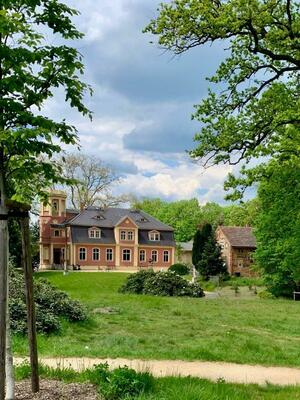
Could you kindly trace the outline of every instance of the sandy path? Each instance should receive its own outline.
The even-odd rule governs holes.
[[[257,365],[249,365],[219,362],[186,361],[174,360],[138,360],[120,359],[74,358],[41,358],[40,362],[45,365],[52,367],[70,367],[75,370],[79,371],[91,367],[96,364],[106,362],[113,368],[126,365],[138,371],[150,371],[155,377],[170,376],[189,376],[209,379],[216,382],[219,379],[223,379],[228,382],[241,383],[247,383],[266,384],[266,382],[278,385],[291,385],[300,384],[300,369],[296,368],[280,367],[268,367]],[[19,364],[26,358],[16,358],[14,363]]]

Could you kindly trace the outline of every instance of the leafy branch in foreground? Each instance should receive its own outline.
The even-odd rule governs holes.
[[[298,154],[300,135],[300,2],[289,0],[175,0],[165,4],[161,4],[158,17],[150,22],[145,31],[157,35],[159,45],[177,54],[181,54],[193,48],[220,41],[229,49],[231,55],[221,63],[215,75],[209,79],[211,83],[225,87],[223,91],[209,91],[208,95],[196,109],[193,118],[197,119],[202,125],[201,131],[194,136],[198,146],[190,152],[191,157],[200,160],[206,166],[224,163],[235,165],[242,162],[246,171],[245,165],[255,158],[259,164],[261,159],[273,157],[279,160]],[[261,171],[251,170],[251,179],[247,179],[247,186],[259,180]],[[241,197],[244,190],[238,190],[240,180],[236,179],[233,198]]]

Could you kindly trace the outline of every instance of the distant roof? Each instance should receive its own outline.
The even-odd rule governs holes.
[[[188,242],[179,242],[178,244],[181,248],[182,251],[192,251],[193,245],[193,240],[192,240]]]
[[[67,224],[73,226],[91,226],[112,228],[116,226],[124,217],[129,217],[140,229],[151,230],[173,231],[174,229],[172,227],[161,222],[143,211],[119,208],[108,208],[88,207],[73,218],[69,220]]]
[[[73,214],[78,214],[81,212],[79,210],[75,209],[67,208],[66,211],[66,213]]]
[[[256,240],[251,227],[247,227],[227,226],[219,226],[219,228],[224,234],[226,236],[232,247],[241,247],[256,248]]]

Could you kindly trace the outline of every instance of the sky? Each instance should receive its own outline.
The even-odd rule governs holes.
[[[93,86],[94,93],[92,97],[86,99],[87,106],[93,111],[93,121],[91,122],[68,107],[60,96],[55,96],[47,105],[48,113],[52,116],[65,118],[77,127],[83,152],[95,155],[113,167],[122,178],[121,183],[114,188],[115,194],[132,194],[138,197],[158,197],[170,201],[196,197],[202,205],[209,201],[224,202],[223,183],[231,167],[215,167],[205,170],[198,164],[190,159],[186,151],[194,148],[193,136],[200,128],[199,123],[191,120],[194,105],[199,103],[207,95],[208,83],[206,77],[213,75],[219,63],[224,58],[224,51],[218,45],[195,49],[179,57],[174,57],[171,53],[162,51],[157,45],[149,42],[157,39],[141,32],[149,21],[157,15],[158,0],[86,0],[79,2],[75,0],[64,0],[67,4],[79,10],[81,14],[74,19],[75,24],[85,35],[84,39],[74,44],[83,55],[86,68],[84,80]]]

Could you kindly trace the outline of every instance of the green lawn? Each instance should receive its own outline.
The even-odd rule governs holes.
[[[177,399],[184,400],[300,400],[300,390],[299,386],[290,386],[282,387],[270,385],[263,386],[253,385],[232,384],[223,382],[214,383],[204,379],[190,378],[168,377],[170,378],[160,378],[155,380],[153,389],[148,393],[135,397],[136,400],[173,400]],[[60,380],[66,382],[90,382],[95,383],[97,380],[97,374],[91,370],[77,373],[70,369],[52,369],[40,366],[40,377]],[[19,380],[29,378],[30,374],[30,366],[22,366],[16,368],[16,378]]]
[[[300,387],[285,387],[269,386],[263,387],[256,385],[243,385],[223,383],[215,383],[205,380],[193,378],[162,378],[156,380],[156,387],[153,393],[145,394],[135,399],[138,400],[173,400],[177,399],[184,400],[265,400],[300,400]]]
[[[39,276],[46,277],[56,286],[68,292],[72,297],[80,300],[88,307],[91,317],[89,321],[77,324],[64,322],[61,335],[39,337],[39,351],[41,355],[48,356],[126,357],[131,358],[158,359],[214,360],[256,364],[300,366],[300,303],[286,300],[263,300],[252,294],[247,287],[242,288],[241,294],[235,297],[231,288],[224,289],[225,295],[215,299],[168,298],[119,294],[117,290],[126,278],[126,273],[71,273],[65,277],[59,272],[39,273]],[[14,337],[14,351],[19,354],[27,354],[26,339],[19,337]],[[118,314],[93,314],[94,309],[108,306],[118,309]]]

